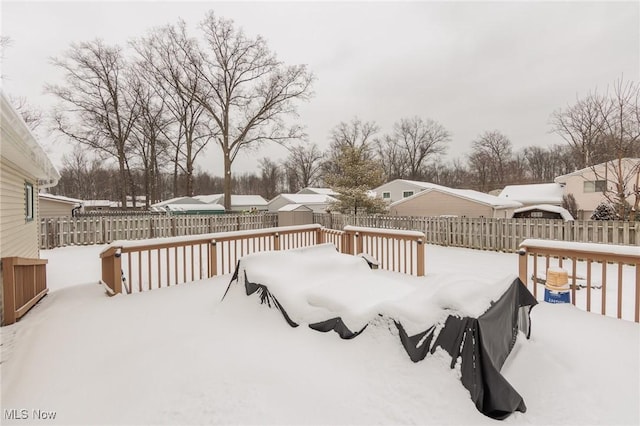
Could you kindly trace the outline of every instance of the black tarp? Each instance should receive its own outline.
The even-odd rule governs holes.
[[[480,412],[495,419],[504,419],[515,411],[526,412],[526,406],[523,399],[501,374],[500,371],[515,343],[519,329],[529,338],[530,332],[530,310],[538,302],[517,277],[497,301],[493,302],[489,308],[477,318],[449,315],[441,327],[435,325],[417,334],[408,336],[400,320],[393,319],[399,331],[400,341],[413,362],[419,362],[440,347],[452,356],[451,369],[460,361],[461,383],[468,389],[472,400]],[[247,295],[257,294],[262,304],[266,304],[279,310],[288,324],[294,328],[299,325],[290,318],[285,309],[265,285],[251,282],[245,271],[244,278],[244,288]],[[321,332],[335,331],[342,339],[353,339],[365,330],[366,326],[359,330],[349,330],[340,317],[332,317],[308,326],[313,329]],[[239,278],[240,263],[239,261],[225,296],[234,282]]]

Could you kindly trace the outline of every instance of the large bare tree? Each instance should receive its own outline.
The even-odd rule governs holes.
[[[402,154],[406,162],[406,167],[407,178],[415,180],[423,177],[424,168],[427,161],[440,155],[446,153],[447,145],[451,138],[450,133],[439,123],[431,119],[424,120],[419,117],[415,116],[410,118],[403,118],[398,122],[394,124],[392,137],[388,141],[396,146]]]
[[[196,92],[201,83],[200,74],[189,71],[189,49],[185,47],[191,43],[187,34],[184,21],[180,21],[177,25],[170,25],[152,30],[144,37],[134,40],[131,44],[141,58],[138,65],[142,71],[140,75],[155,89],[157,95],[162,97],[167,110],[173,117],[174,125],[166,128],[162,131],[173,147],[173,179],[174,195],[193,195],[195,161],[218,130],[208,125],[204,108],[196,99]],[[186,177],[184,191],[180,191],[179,182],[179,171]]]
[[[285,122],[286,118],[296,113],[294,100],[307,100],[311,95],[313,76],[304,65],[286,65],[270,51],[265,40],[261,36],[250,38],[230,20],[218,18],[211,11],[200,26],[204,34],[204,44],[200,45],[193,40],[189,40],[182,46],[187,55],[191,74],[201,80],[195,97],[213,120],[219,132],[215,139],[222,151],[224,162],[224,206],[229,210],[231,203],[231,170],[233,162],[239,152],[267,141],[273,141],[283,143],[303,136],[301,127]]]
[[[471,158],[474,169],[484,177],[486,177],[483,190],[494,189],[503,185],[506,181],[509,163],[512,159],[512,144],[508,137],[496,130],[491,131],[487,131],[478,136],[472,143],[472,149]],[[486,185],[493,186],[489,189]]]
[[[93,41],[74,44],[59,58],[53,58],[52,63],[64,72],[65,85],[47,85],[46,90],[57,97],[61,102],[54,111],[54,118],[57,130],[68,137],[84,146],[113,158],[117,161],[121,182],[119,197],[122,207],[126,206],[128,191],[135,196],[128,155],[131,148],[131,135],[138,113],[136,92],[130,90],[130,76],[127,71],[128,66],[120,46],[110,46],[98,39]]]
[[[313,144],[304,144],[295,146],[289,149],[289,155],[284,163],[289,189],[289,191],[294,192],[309,186],[314,186],[319,181],[321,173],[322,161],[324,154],[314,142]]]

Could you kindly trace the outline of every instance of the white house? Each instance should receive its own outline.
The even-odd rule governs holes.
[[[635,196],[631,195],[634,186],[640,186],[640,158],[624,158],[619,162],[615,160],[585,168],[568,174],[556,177],[553,182],[563,185],[565,194],[573,194],[578,208],[578,219],[589,219],[594,210],[601,202],[606,201],[605,192],[613,192],[617,191],[616,184],[620,179],[624,187],[625,193],[629,195],[627,200],[632,205],[635,201]]]
[[[60,175],[17,111],[13,108],[4,93],[0,92],[0,258],[4,260],[11,257],[18,257],[30,259],[39,259],[39,244],[38,195],[39,189],[53,187],[59,182]],[[0,304],[3,308],[1,315],[3,324],[8,317],[15,320],[15,313],[5,314],[4,309],[5,303],[3,290],[4,286],[4,277],[6,270],[0,276]],[[46,295],[46,284],[45,291],[37,294]]]
[[[335,198],[324,194],[281,194],[272,199],[268,204],[268,212],[278,212],[283,207],[289,204],[296,204],[306,206],[316,213],[325,213],[331,203],[337,201]]]
[[[426,189],[441,187],[440,185],[424,182],[401,179],[396,179],[386,183],[372,190],[377,196],[391,203],[398,201],[404,198],[410,197],[417,193],[425,190]]]

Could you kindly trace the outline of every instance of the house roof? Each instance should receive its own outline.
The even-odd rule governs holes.
[[[500,193],[498,197],[527,204],[562,204],[563,189],[561,185],[557,183],[545,183],[543,184],[515,185],[507,185]]]
[[[270,201],[273,201],[281,197],[293,204],[326,204],[337,200],[333,197],[325,194],[281,194]]]
[[[295,204],[291,203],[293,204],[288,204],[278,209],[279,212],[286,212],[299,210],[302,211],[312,211],[312,209],[311,209],[305,205],[301,204]]]
[[[20,115],[10,103],[4,92],[0,91],[0,127],[2,135],[2,146],[1,155],[9,161],[16,165],[23,170],[38,179],[38,184],[41,188],[45,188],[55,186],[61,177],[59,173]]]
[[[306,187],[299,191],[298,194],[302,193],[302,191],[308,191],[317,194],[332,195],[330,196],[338,195],[333,189],[329,188]]]
[[[83,203],[85,207],[117,207],[119,203],[108,200],[84,200]]]
[[[554,179],[554,182],[558,183],[562,183],[566,182],[566,179],[573,176],[578,176],[598,168],[604,167],[608,164],[619,160],[611,160],[613,161],[605,162],[591,166],[563,175],[559,176]],[[626,163],[630,163],[629,167],[640,167],[640,158],[630,158],[622,158],[621,161]]]
[[[424,188],[426,189],[411,196],[397,201],[391,204],[391,206],[395,206],[434,191],[443,193],[475,202],[490,206],[494,208],[514,208],[522,207],[522,203],[515,201],[507,200],[491,195],[477,191],[468,189],[454,189],[435,184],[426,184]]]
[[[185,196],[181,197],[177,197],[156,203],[151,205],[151,207],[162,207],[167,205],[176,204],[184,205],[187,204],[203,205],[207,203],[193,197],[188,197]]]
[[[231,206],[266,206],[269,202],[259,195],[231,195]],[[208,195],[199,195],[192,197],[206,203],[216,203],[221,204],[224,198],[224,194],[212,194]]]
[[[559,206],[546,204],[536,204],[538,205],[533,205],[520,208],[514,210],[514,214],[533,210],[541,210],[560,214],[564,221],[575,220],[569,211]]]
[[[165,210],[172,211],[226,211],[223,205],[212,203],[188,204],[172,203],[174,204],[169,204],[163,207]]]
[[[84,204],[83,200],[67,197],[55,195],[47,193],[39,193],[38,195],[40,199],[45,199],[60,202],[72,204]]]

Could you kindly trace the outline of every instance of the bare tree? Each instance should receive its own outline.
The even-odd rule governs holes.
[[[394,124],[394,128],[392,136],[388,141],[396,145],[399,149],[407,163],[406,165],[407,177],[414,180],[422,177],[423,168],[427,160],[442,154],[446,153],[447,145],[451,138],[450,133],[439,123],[431,119],[424,120],[416,116],[409,118],[404,118]]]
[[[33,132],[42,124],[43,114],[41,110],[33,106],[28,103],[25,97],[17,97],[9,96],[12,105],[20,115],[29,129]]]
[[[284,163],[284,168],[286,172],[289,189],[292,192],[296,192],[301,189],[310,186],[314,186],[320,179],[323,154],[315,143],[306,145],[300,145],[293,147],[289,150],[289,155]]]
[[[193,195],[194,191],[193,185],[195,161],[198,156],[205,148],[218,129],[212,129],[205,117],[204,108],[196,99],[197,88],[202,82],[199,74],[189,71],[188,52],[185,48],[191,43],[186,33],[185,23],[181,20],[176,26],[170,25],[150,31],[147,36],[136,40],[131,43],[141,59],[138,65],[143,70],[140,74],[164,101],[166,108],[172,115],[175,125],[163,129],[166,139],[173,145],[173,179],[174,195]],[[179,191],[178,176],[180,170],[186,178],[184,192]]]
[[[402,179],[408,176],[407,166],[408,164],[407,155],[395,141],[391,135],[384,135],[382,138],[376,139],[376,153],[383,167],[385,174],[387,180]]]
[[[341,173],[340,166],[345,148],[349,148],[350,155],[359,155],[362,160],[370,160],[374,158],[375,137],[379,130],[378,126],[374,121],[364,122],[355,116],[349,123],[341,122],[331,130],[330,139],[330,146],[322,166],[322,171],[323,179],[326,185],[326,176],[331,175],[337,175]]]
[[[286,124],[284,118],[296,112],[294,100],[307,100],[311,94],[312,75],[304,65],[285,66],[269,49],[263,37],[249,38],[229,20],[218,18],[211,11],[201,24],[205,40],[204,47],[200,47],[193,39],[182,45],[188,57],[191,74],[201,79],[196,98],[214,121],[219,131],[216,141],[222,150],[224,161],[224,208],[230,208],[231,194],[231,168],[238,152],[266,141],[285,142],[302,137],[302,129],[298,126]]]
[[[259,160],[260,174],[262,186],[260,193],[265,199],[270,200],[276,196],[277,194],[281,192],[281,185],[283,174],[278,164],[266,157]]]
[[[512,159],[512,145],[510,140],[503,134],[496,130],[485,132],[472,142],[472,162],[476,171],[483,175],[483,190],[494,189],[499,186],[504,185],[507,175],[507,165]],[[493,187],[488,189],[487,185]]]
[[[582,99],[578,99],[575,105],[569,106],[564,110],[557,110],[551,116],[552,131],[561,136],[573,149],[576,153],[576,157],[578,161],[578,168],[584,168],[602,161],[603,150],[601,149],[604,126],[601,113],[601,106],[604,102],[604,98],[596,92],[595,92]]]
[[[126,207],[127,191],[135,195],[129,164],[128,153],[131,148],[130,136],[136,119],[138,99],[128,86],[127,64],[120,47],[107,45],[100,40],[70,45],[70,49],[60,58],[53,58],[51,62],[65,73],[65,85],[47,85],[46,90],[58,98],[63,103],[55,109],[54,118],[57,130],[78,143],[116,159],[122,183],[119,196],[122,205]]]

